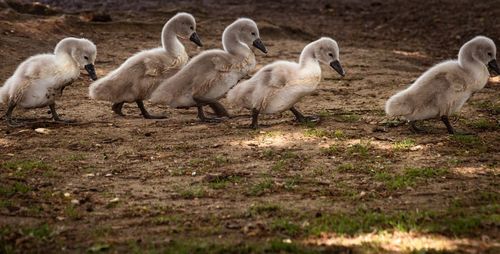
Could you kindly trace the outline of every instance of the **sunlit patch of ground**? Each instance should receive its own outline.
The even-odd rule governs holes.
[[[491,240],[486,237],[480,241],[466,238],[449,238],[444,236],[423,234],[411,232],[401,232],[397,231],[393,232],[382,231],[384,232],[362,234],[355,236],[346,236],[329,233],[323,233],[320,237],[304,240],[307,244],[331,246],[336,245],[354,247],[366,245],[370,246],[374,246],[385,251],[396,252],[403,252],[423,250],[431,251],[463,251],[486,246],[490,248],[496,248],[500,247],[500,243]]]

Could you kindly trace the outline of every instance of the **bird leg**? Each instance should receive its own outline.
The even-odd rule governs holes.
[[[445,116],[441,116],[441,119],[442,121],[446,126],[449,134],[454,134],[455,132],[449,121],[448,116],[444,115]]]
[[[251,122],[250,128],[254,129],[258,129],[258,116],[260,112],[258,109],[252,108],[252,124]]]
[[[55,104],[54,103],[49,105],[49,108],[52,115],[53,120],[57,122],[68,123],[74,123],[77,121],[73,120],[62,120],[57,113],[55,108]]]
[[[5,120],[6,120],[8,125],[12,127],[18,126],[18,123],[12,119],[12,115],[14,108],[15,110],[16,104],[14,101],[10,100],[8,104],[8,107],[6,112],[4,116]]]
[[[167,116],[154,115],[150,115],[149,113],[146,109],[142,100],[137,100],[136,102],[141,112],[141,113],[145,119],[165,119],[166,117]]]
[[[202,99],[195,98],[193,98],[196,103],[197,111],[198,109],[198,113],[197,115],[200,120],[200,121],[205,122],[212,122],[212,123],[216,122],[220,122],[223,120],[220,118],[210,118],[206,117],[203,110],[203,106],[205,105],[209,105],[214,102],[210,102]]]
[[[122,108],[124,104],[124,102],[119,102],[121,103],[115,103],[112,105],[112,109],[117,115],[121,116],[125,116],[122,111]]]
[[[227,111],[224,107],[223,105],[216,101],[217,102],[215,102],[208,103],[208,105],[214,112],[217,116],[218,117],[226,117],[231,118],[231,117]]]
[[[294,107],[291,107],[290,110],[294,115],[297,121],[301,123],[308,122],[317,122],[321,119],[317,116],[307,116],[307,117],[303,115]]]
[[[421,128],[416,125],[416,121],[409,121],[411,131],[415,133],[425,133],[425,130]]]

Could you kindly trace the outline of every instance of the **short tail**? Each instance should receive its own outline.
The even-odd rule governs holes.
[[[8,91],[7,85],[6,83],[1,87],[0,88],[0,104],[6,104],[8,101],[9,96]]]

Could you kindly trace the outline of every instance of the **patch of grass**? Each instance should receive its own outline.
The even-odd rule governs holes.
[[[187,152],[192,151],[197,149],[197,146],[193,144],[183,143],[179,144],[178,144],[172,147],[172,149],[176,151]]]
[[[47,171],[51,171],[54,169],[43,161],[35,160],[19,160],[17,161],[8,161],[1,164],[0,163],[0,168],[8,170],[15,171],[15,175],[19,177],[24,177],[32,172],[36,170]]]
[[[65,216],[73,220],[78,220],[82,218],[83,217],[82,213],[78,210],[78,208],[73,205],[69,205],[65,208],[64,212]]]
[[[482,101],[474,104],[481,109],[486,110],[491,113],[491,114],[496,115],[500,114],[500,103],[495,103],[491,101]]]
[[[230,163],[231,161],[228,157],[221,155],[216,155],[218,156],[213,156],[211,159],[212,165],[215,167],[219,167]]]
[[[378,181],[384,182],[386,187],[391,190],[395,190],[407,187],[415,186],[419,182],[426,179],[435,178],[442,176],[448,173],[448,169],[427,167],[421,168],[410,167],[406,168],[402,174],[391,174],[385,171],[375,173],[374,178]]]
[[[167,225],[177,223],[181,221],[181,219],[179,215],[162,215],[155,217],[152,221],[154,224],[159,225]]]
[[[370,154],[369,153],[371,148],[371,146],[370,142],[362,142],[354,144],[352,146],[348,147],[347,152],[350,155],[358,156],[363,157],[365,157]]]
[[[208,158],[201,158],[191,159],[188,163],[190,167],[193,167],[205,170],[212,168],[218,168],[230,163],[231,161],[228,157],[221,155],[215,155]]]
[[[317,138],[325,137],[329,137],[330,135],[329,131],[323,129],[311,128],[306,128],[304,132],[304,136],[309,137],[319,137]]]
[[[248,210],[248,214],[249,214],[253,217],[257,215],[261,215],[272,216],[278,214],[282,209],[280,205],[271,203],[262,203],[250,207]]]
[[[148,250],[148,252],[159,253],[193,254],[211,254],[234,253],[246,254],[255,253],[270,253],[293,254],[308,254],[331,253],[340,253],[338,247],[326,247],[306,246],[295,243],[286,243],[281,240],[273,240],[262,243],[246,242],[236,244],[226,243],[220,243],[212,241],[196,240],[173,240],[161,249]],[[345,251],[347,249],[341,248]]]
[[[318,117],[319,116],[323,118],[331,116],[332,114],[330,111],[326,110],[322,109],[324,110],[320,110],[318,113]]]
[[[261,196],[272,189],[274,185],[274,183],[272,179],[264,179],[262,180],[256,184],[251,186],[249,190],[248,190],[246,194],[249,196]]]
[[[46,170],[51,169],[51,167],[47,164],[42,161],[23,160],[21,161],[11,161],[5,162],[1,164],[2,168],[13,170],[21,170],[28,171],[37,169]]]
[[[473,135],[454,134],[451,137],[452,140],[459,143],[463,145],[472,146],[481,145],[482,143],[482,141],[480,137]]]
[[[105,252],[109,250],[111,246],[110,245],[106,243],[98,242],[99,243],[95,243],[90,247],[87,250],[88,253],[101,253]]]
[[[49,226],[48,224],[42,224],[40,225],[21,229],[21,231],[22,235],[34,238],[35,239],[43,241],[47,241],[50,238],[53,231],[52,230]]]
[[[103,225],[96,225],[92,230],[91,234],[92,234],[94,239],[99,239],[108,237],[113,233],[113,229],[109,226]]]
[[[69,156],[68,159],[70,161],[81,161],[86,159],[86,156],[83,154],[73,154]]]
[[[13,204],[11,200],[6,200],[8,199],[2,200],[4,199],[0,200],[0,209],[3,208],[7,208],[12,206]]]
[[[180,197],[187,199],[202,198],[207,196],[207,193],[205,189],[201,186],[191,186],[187,188],[180,191],[179,193]]]
[[[322,154],[328,156],[332,156],[337,154],[341,152],[341,150],[337,145],[333,144],[328,147],[324,147],[320,148],[321,155]]]
[[[357,196],[358,193],[357,192],[354,188],[343,182],[338,182],[336,186],[340,192],[342,196],[347,197],[351,199]]]
[[[406,139],[402,139],[404,140],[394,142],[393,147],[393,149],[397,151],[402,150],[408,150],[412,147],[415,146],[415,140],[407,138]]]
[[[286,165],[287,165],[287,161],[283,159],[281,159],[277,161],[271,168],[272,171],[283,171]]]
[[[267,137],[277,137],[282,135],[284,134],[280,131],[268,131],[262,134],[264,135],[262,136]]]
[[[279,158],[274,164],[271,168],[272,171],[282,171],[293,166],[293,163],[296,162],[299,157],[295,152],[287,150],[286,150],[276,154],[276,152],[274,158]]]
[[[333,137],[339,139],[341,139],[345,138],[345,135],[343,131],[341,130],[335,130],[333,133]]]
[[[489,120],[485,118],[481,118],[479,119],[478,119],[469,123],[470,126],[476,129],[485,130],[493,130],[498,129],[498,124],[493,121],[489,121]]]
[[[270,160],[275,158],[278,154],[275,150],[271,148],[267,148],[262,151],[262,156],[265,158]]]
[[[444,211],[435,211],[431,210],[427,211],[414,211],[396,212],[390,213],[377,211],[359,210],[353,213],[343,213],[327,214],[312,220],[308,229],[309,234],[318,235],[322,232],[333,232],[344,235],[351,235],[376,231],[394,230],[406,232],[411,231],[415,231],[425,233],[438,233],[457,236],[472,234],[476,234],[478,229],[485,227],[493,228],[495,219],[498,221],[498,215],[491,209],[485,212],[478,212],[473,210],[455,209],[448,209]]]
[[[283,186],[285,190],[293,190],[297,187],[297,183],[300,181],[300,177],[298,176],[294,176],[296,177],[287,178]]]
[[[25,194],[32,190],[31,189],[28,185],[27,185],[21,182],[17,181],[13,184],[11,185],[7,184],[0,186],[0,196],[12,197],[13,196],[16,194]]]
[[[315,128],[311,127],[304,130],[304,136],[309,137],[314,137],[321,138],[325,137],[330,138],[342,139],[345,138],[345,135],[343,131],[341,130],[337,130],[331,131],[323,129]]]
[[[286,218],[280,218],[273,220],[270,225],[270,228],[274,231],[276,231],[291,237],[299,235],[301,231],[301,227],[293,222],[289,220]]]
[[[241,181],[241,177],[237,176],[230,175],[228,176],[218,176],[211,180],[208,185],[209,185],[210,188],[215,189],[225,189],[229,184],[236,183],[240,181]]]
[[[350,172],[354,170],[354,165],[350,163],[344,163],[342,164],[337,167],[337,171],[342,172]]]
[[[341,114],[336,116],[336,118],[338,121],[345,122],[355,122],[359,121],[360,117],[359,115],[351,113],[346,113],[348,114]]]

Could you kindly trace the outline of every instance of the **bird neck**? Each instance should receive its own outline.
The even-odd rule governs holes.
[[[56,47],[54,54],[57,60],[58,64],[65,67],[66,68],[74,68],[79,69],[79,63],[74,58],[72,54],[72,43],[71,41],[67,41],[63,43],[59,43]]]
[[[168,22],[163,28],[161,37],[162,41],[162,45],[163,49],[169,53],[170,55],[175,56],[181,55],[185,50],[184,46],[182,44],[179,40],[175,31],[174,26],[172,23]]]
[[[246,56],[251,52],[250,48],[244,43],[240,41],[237,35],[232,27],[228,27],[224,32],[223,34],[222,41],[223,47],[225,51],[233,55],[237,55]]]
[[[471,50],[471,48],[466,44],[460,49],[458,57],[458,62],[461,67],[465,69],[470,69],[474,70],[480,68],[483,63],[473,57]]]
[[[308,45],[308,46],[305,47],[302,52],[299,59],[299,64],[301,68],[307,68],[311,66],[319,66],[319,63],[315,56],[314,51],[314,49]]]

